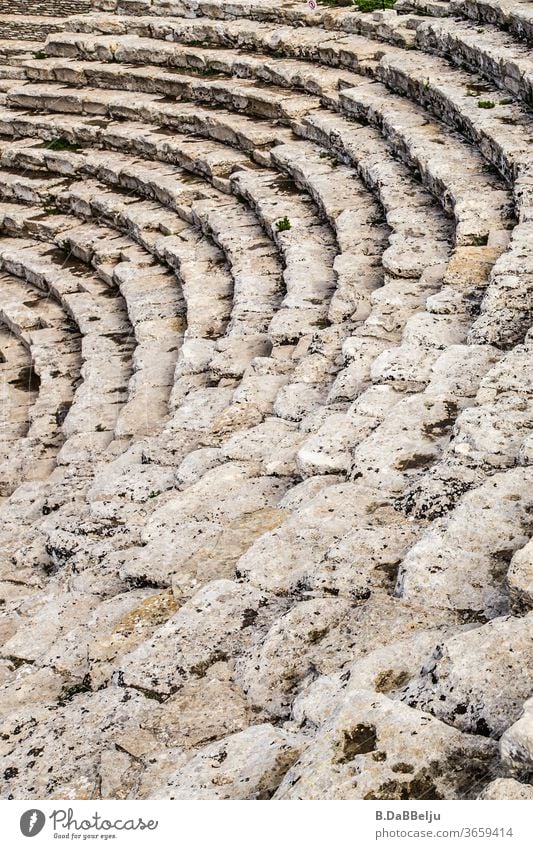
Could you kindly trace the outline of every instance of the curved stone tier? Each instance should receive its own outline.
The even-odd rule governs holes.
[[[533,636],[532,477],[533,85],[531,4],[510,0],[399,0],[394,9],[370,13],[332,2],[312,10],[301,0],[74,0],[50,4],[15,1],[0,19],[0,590],[1,793],[3,798],[322,799],[532,798],[531,676]]]

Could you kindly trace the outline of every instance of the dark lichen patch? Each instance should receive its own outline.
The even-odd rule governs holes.
[[[39,376],[35,371],[31,365],[22,368],[19,372],[18,377],[8,382],[17,389],[28,392],[38,392],[41,384],[41,380]]]
[[[399,773],[409,774],[414,772],[414,766],[403,762],[399,762],[391,767],[392,772]]]
[[[58,700],[59,704],[63,706],[77,695],[83,693],[91,691],[91,684],[89,675],[85,675],[82,681],[71,685],[64,685],[61,690]]]
[[[19,771],[17,767],[9,767],[4,771],[3,776],[4,780],[9,780],[17,776]]]
[[[375,726],[361,723],[355,726],[352,729],[343,731],[342,754],[337,758],[336,763],[346,763],[352,761],[356,756],[373,752],[376,748],[377,738]]]
[[[245,609],[243,613],[243,617],[241,626],[241,630],[251,626],[254,624],[257,618],[258,614],[256,610],[249,608],[250,609]]]
[[[314,629],[308,633],[308,641],[311,645],[319,642],[326,636],[328,632],[328,628],[321,629]]]
[[[404,686],[410,679],[410,673],[404,670],[398,672],[392,669],[391,669],[380,672],[374,682],[374,686],[377,692],[383,693],[387,693],[397,688]]]
[[[225,653],[217,650],[207,658],[190,668],[190,673],[200,678],[205,677],[207,670],[211,666],[218,662],[222,662],[228,659]]]
[[[418,799],[433,800],[443,799],[442,794],[438,791],[432,778],[428,771],[422,771],[414,778],[409,782],[391,781],[385,782],[376,791],[372,791],[365,795],[363,799],[372,800],[414,800]]]
[[[480,717],[476,723],[476,733],[482,736],[490,737],[492,733],[492,730],[483,717]]]
[[[408,457],[400,460],[396,464],[396,468],[400,471],[405,471],[411,469],[427,468],[435,459],[433,454],[415,453]]]
[[[479,235],[471,234],[464,239],[468,239],[470,245],[478,247],[487,246],[488,242],[488,234]]]

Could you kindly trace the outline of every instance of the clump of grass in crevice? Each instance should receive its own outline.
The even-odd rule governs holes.
[[[62,137],[58,137],[51,140],[46,146],[47,149],[55,151],[67,150],[70,151],[76,151],[80,149],[80,145],[69,142],[66,138]]]
[[[288,217],[284,216],[283,218],[279,219],[276,223],[276,227],[278,232],[284,232],[290,230],[292,225]]]
[[[355,0],[354,4],[355,10],[365,13],[370,13],[376,11],[384,11],[387,9],[392,9],[396,0]]]

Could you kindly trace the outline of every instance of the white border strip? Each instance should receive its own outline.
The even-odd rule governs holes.
[[[224,803],[209,801],[110,801],[47,800],[43,801],[0,801],[3,848],[30,847],[37,849],[77,844],[86,846],[141,847],[184,847],[196,849],[329,849],[333,846],[360,848],[373,847],[408,847],[412,849],[431,847],[508,847],[530,849],[533,845],[533,802],[523,801],[374,802],[370,801],[261,802],[231,801]],[[24,836],[21,830],[21,816],[26,832],[31,819],[33,830],[41,829],[32,836]]]

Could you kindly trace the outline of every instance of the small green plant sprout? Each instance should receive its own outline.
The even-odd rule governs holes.
[[[491,109],[495,107],[495,102],[494,102],[490,100],[479,100],[478,103],[478,107],[482,109]]]
[[[151,499],[155,498],[161,494],[161,491],[159,490],[151,490],[148,496],[149,499]]]
[[[55,151],[66,150],[73,151],[77,151],[80,147],[80,145],[71,143],[63,137],[59,137],[51,140],[47,145],[47,149]]]
[[[34,59],[38,60],[42,60],[48,58],[46,53],[42,50],[38,50],[34,52],[33,51],[33,55]]]
[[[471,234],[471,244],[475,246],[481,247],[482,246],[486,246],[488,242],[488,234],[481,235],[475,234]]]
[[[288,217],[284,216],[283,218],[279,219],[276,223],[276,227],[278,232],[282,232],[287,231],[291,229],[291,223]]]
[[[64,239],[59,242],[60,246],[65,253],[70,253],[71,251],[71,243],[69,239]]]
[[[354,5],[359,12],[368,13],[376,11],[382,11],[393,8],[394,4],[397,0],[354,0]]]
[[[319,158],[324,159],[328,159],[332,168],[336,167],[340,164],[339,161],[334,154],[328,151],[321,151],[319,154]]]

